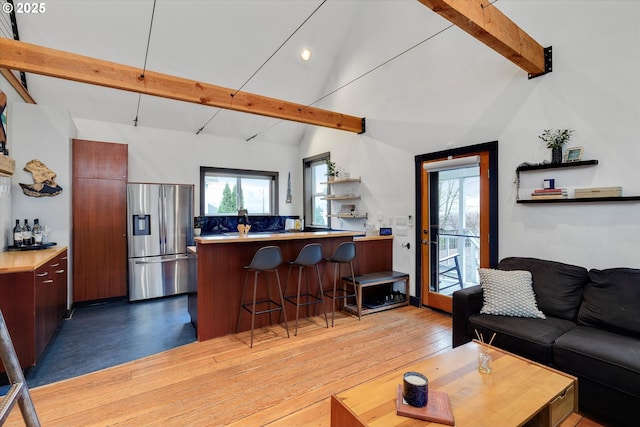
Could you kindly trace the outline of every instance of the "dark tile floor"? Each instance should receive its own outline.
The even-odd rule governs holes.
[[[31,388],[68,378],[92,372],[160,352],[195,341],[196,337],[187,309],[187,295],[175,296],[133,303],[120,301],[81,307],[75,309],[69,319],[63,321],[59,330],[47,347],[36,366],[29,369],[26,375],[27,384]]]

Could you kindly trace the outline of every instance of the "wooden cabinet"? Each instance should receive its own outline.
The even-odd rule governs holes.
[[[36,357],[41,354],[57,329],[59,322],[64,316],[66,310],[67,292],[67,252],[65,249],[64,253],[59,255],[50,262],[35,270],[34,274],[36,323],[35,336],[35,347]]]
[[[54,257],[31,271],[4,274],[0,275],[0,308],[3,313],[17,355],[22,367],[29,367],[35,365],[39,357],[54,334],[65,314],[67,298],[67,271],[68,265],[67,252],[65,248]]]
[[[126,193],[128,158],[128,145],[74,139],[72,146],[73,193],[72,200],[73,222],[73,303],[127,296]]]

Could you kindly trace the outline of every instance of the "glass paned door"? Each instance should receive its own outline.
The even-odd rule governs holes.
[[[429,291],[450,296],[454,291],[470,286],[477,285],[479,281],[477,270],[480,265],[480,191],[479,166],[471,166],[430,173],[431,188],[430,195],[430,242],[431,247],[430,266],[431,277]]]

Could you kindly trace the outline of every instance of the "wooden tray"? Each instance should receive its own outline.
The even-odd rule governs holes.
[[[40,250],[47,249],[53,246],[57,245],[57,243],[55,242],[49,242],[41,245],[35,246],[10,246],[8,247],[8,251],[23,251]]]

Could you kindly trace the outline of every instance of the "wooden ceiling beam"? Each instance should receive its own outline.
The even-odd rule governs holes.
[[[27,90],[22,84],[18,78],[16,77],[12,71],[6,68],[0,68],[0,74],[2,74],[9,83],[18,93],[26,103],[36,104],[35,100],[31,96]]]
[[[129,66],[75,54],[0,37],[0,67],[117,89],[253,114],[363,134],[365,130],[364,118],[348,115],[245,92],[237,92],[231,89],[151,71]]]
[[[543,74],[549,71],[545,55],[545,49],[517,25],[501,12],[487,0],[417,0],[474,37],[499,53],[526,71],[532,76]]]

